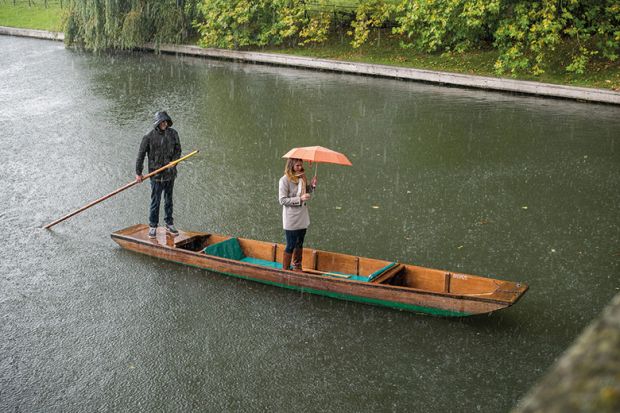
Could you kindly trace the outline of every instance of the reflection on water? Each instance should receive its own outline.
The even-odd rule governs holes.
[[[64,49],[60,43],[0,37],[4,63],[0,68],[0,111],[4,190],[0,202],[0,228],[4,232],[0,304],[0,381],[0,410],[88,411],[93,410],[309,410],[508,411],[618,289],[619,108],[442,87],[391,80],[147,54],[92,55]],[[283,240],[276,185],[285,164],[280,156],[293,146],[322,145],[348,154],[354,167],[318,166],[319,188],[310,206],[312,223],[306,240],[309,246],[527,282],[532,288],[517,306],[485,318],[446,320],[288,292],[151,259],[121,250],[108,238],[111,231],[147,220],[148,184],[131,189],[45,232],[39,227],[130,181],[139,141],[159,108],[171,113],[186,153],[199,148],[202,153],[181,165],[174,198],[177,227],[279,241]]]

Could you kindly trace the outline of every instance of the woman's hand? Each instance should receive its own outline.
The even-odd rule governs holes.
[[[309,193],[305,193],[300,196],[300,200],[304,202],[309,200],[311,197],[311,195]]]
[[[317,176],[314,176],[311,181],[311,183],[310,183],[312,187],[316,187],[317,185],[318,179],[317,181]]]

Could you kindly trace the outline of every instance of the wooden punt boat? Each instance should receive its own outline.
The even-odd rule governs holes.
[[[253,281],[325,296],[400,309],[443,316],[464,316],[488,313],[511,306],[529,289],[525,284],[375,259],[305,248],[301,272],[282,270],[281,264],[284,245],[280,244],[202,232],[180,231],[176,237],[166,234],[163,228],[158,228],[157,238],[149,239],[147,225],[139,224],[112,233],[111,238],[123,248],[159,258]]]

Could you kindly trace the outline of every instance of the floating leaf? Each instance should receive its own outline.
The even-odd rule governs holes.
[[[375,209],[379,209],[379,206],[375,205],[373,205],[372,208]]]

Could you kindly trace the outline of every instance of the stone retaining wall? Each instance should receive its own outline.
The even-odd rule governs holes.
[[[444,72],[390,66],[303,57],[280,54],[275,54],[207,48],[187,45],[161,45],[147,44],[141,48],[146,50],[211,58],[250,62],[318,70],[341,72],[353,74],[410,80],[453,86],[532,95],[556,98],[620,105],[620,93],[612,90],[575,87],[509,79],[467,75]],[[61,33],[55,33],[38,30],[19,29],[0,26],[0,34],[59,40],[63,40],[65,36]]]
[[[620,294],[617,294],[598,319],[593,322],[561,357],[549,371],[539,384],[534,387],[511,413],[620,413]]]

